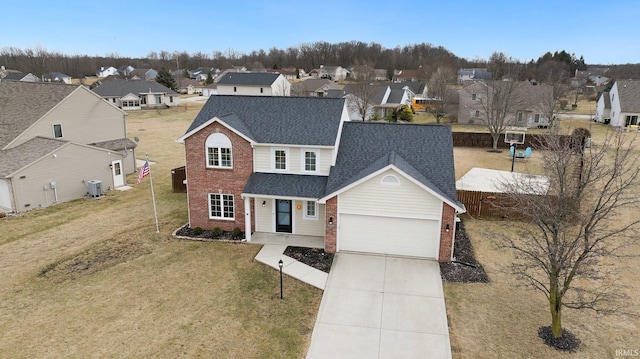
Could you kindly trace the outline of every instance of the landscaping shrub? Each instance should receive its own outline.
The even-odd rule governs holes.
[[[211,238],[220,238],[224,233],[224,232],[221,228],[217,227],[216,227],[211,230]]]
[[[197,235],[201,235],[203,233],[203,229],[200,227],[195,227],[192,229],[192,233],[197,236]]]
[[[236,227],[232,230],[231,235],[232,239],[238,239],[242,238],[243,234],[243,233],[239,227]]]

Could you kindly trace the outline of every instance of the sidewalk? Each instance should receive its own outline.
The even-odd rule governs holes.
[[[287,245],[281,245],[265,244],[255,258],[258,261],[279,271],[279,260],[283,260],[283,273],[320,289],[324,290],[328,279],[328,274],[312,267],[297,261],[294,259],[283,254],[287,247]]]

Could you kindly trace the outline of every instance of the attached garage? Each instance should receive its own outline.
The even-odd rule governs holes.
[[[410,256],[436,259],[438,255],[439,243],[439,222],[435,220],[416,219],[348,214],[341,214],[339,218],[340,227],[339,232],[339,250],[405,256]]]

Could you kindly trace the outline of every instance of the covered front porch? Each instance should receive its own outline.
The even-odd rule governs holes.
[[[251,237],[251,242],[249,243],[264,245],[281,245],[301,247],[312,248],[324,248],[324,237],[320,236],[301,235],[285,233],[254,232]]]

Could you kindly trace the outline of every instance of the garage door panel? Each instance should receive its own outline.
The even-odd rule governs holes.
[[[421,257],[437,258],[437,248],[438,221],[434,220],[414,219],[387,217],[346,214],[341,214],[339,225],[339,250]]]

